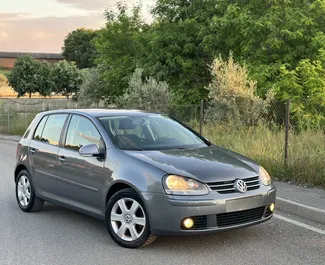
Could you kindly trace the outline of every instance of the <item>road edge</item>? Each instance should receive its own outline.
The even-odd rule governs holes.
[[[10,142],[17,143],[20,141],[21,136],[19,136],[19,139],[14,137],[6,136],[0,136],[0,141],[6,142]]]
[[[325,210],[310,206],[303,204],[290,200],[278,197],[276,199],[276,208],[277,210],[293,214],[300,217],[313,221],[318,223],[325,224]]]

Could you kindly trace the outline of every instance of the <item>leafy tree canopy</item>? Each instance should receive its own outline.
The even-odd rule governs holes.
[[[144,31],[147,25],[143,21],[140,16],[140,7],[134,7],[130,15],[128,14],[127,9],[124,5],[118,4],[118,13],[108,10],[105,12],[106,24],[105,28],[99,31],[98,36],[95,40],[96,47],[99,55],[98,59],[96,61],[103,70],[102,72],[102,76],[106,84],[106,89],[105,93],[108,100],[123,94],[128,85],[128,79],[136,67],[141,53],[139,37],[141,33]]]
[[[18,93],[18,97],[23,96],[28,93],[30,98],[32,93],[38,93],[42,96],[50,95],[52,89],[54,84],[52,80],[52,73],[51,66],[47,63],[38,61],[29,55],[25,55],[18,58],[15,63],[14,67],[8,77],[8,84],[12,87],[14,91]]]
[[[64,96],[68,97],[77,93],[78,93],[79,90],[82,83],[82,80],[80,72],[76,66],[75,63],[70,63],[66,61],[60,61],[54,65],[53,72],[53,80],[55,84],[55,87],[54,92],[55,92]]]
[[[64,45],[62,48],[62,54],[67,61],[74,61],[79,69],[93,67],[96,55],[96,50],[94,45],[93,40],[96,36],[97,32],[90,29],[81,28],[73,31],[68,34],[64,41]]]

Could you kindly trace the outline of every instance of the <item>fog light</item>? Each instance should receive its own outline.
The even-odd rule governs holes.
[[[275,208],[275,204],[273,202],[269,207],[270,211],[273,212]]]
[[[194,222],[191,218],[187,218],[183,220],[183,223],[184,227],[188,229],[193,227],[194,223]]]

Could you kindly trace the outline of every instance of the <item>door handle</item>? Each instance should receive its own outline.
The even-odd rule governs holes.
[[[64,163],[66,160],[64,156],[59,156],[59,161],[62,163]]]
[[[34,155],[36,151],[36,149],[35,148],[31,148],[30,151],[32,155]]]

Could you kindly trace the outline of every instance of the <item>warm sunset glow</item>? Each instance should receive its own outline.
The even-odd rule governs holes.
[[[105,22],[103,17],[103,13],[106,8],[115,8],[117,0],[96,0],[92,1],[84,0],[16,0],[7,2],[1,6],[0,17],[0,51],[19,52],[47,52],[60,53],[63,43],[64,37],[71,31],[81,27],[95,29],[101,28]],[[156,0],[142,0],[144,12],[148,15],[149,6],[151,6]],[[135,0],[123,1],[132,7],[137,1]]]

